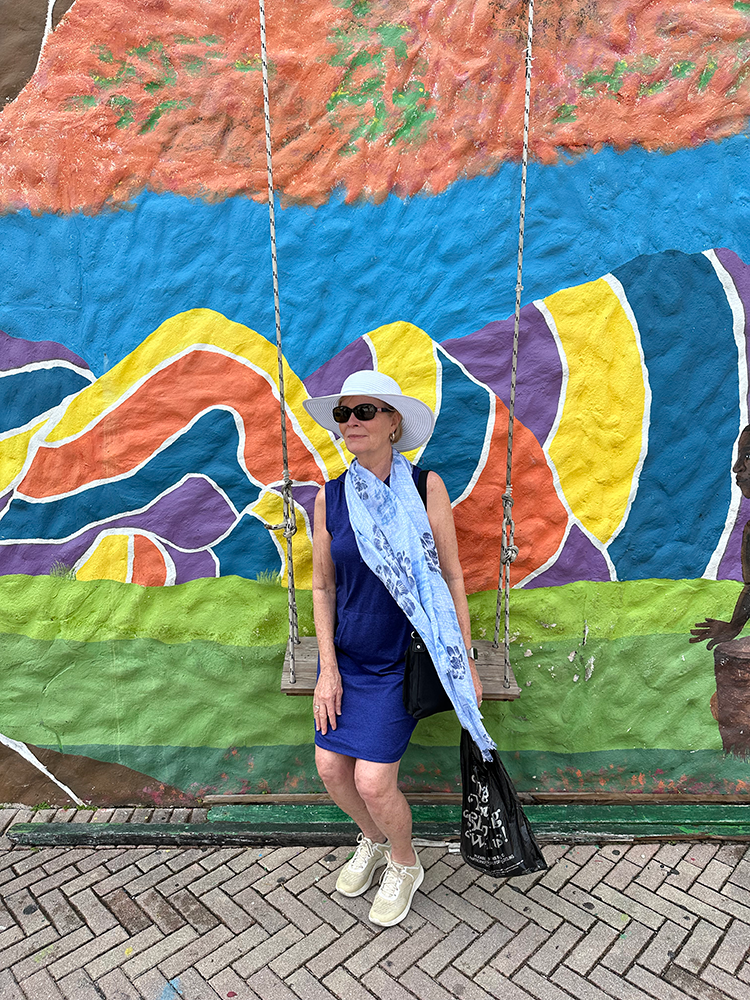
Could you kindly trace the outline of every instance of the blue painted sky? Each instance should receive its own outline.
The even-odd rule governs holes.
[[[166,318],[191,307],[210,307],[272,338],[273,322],[267,207],[238,197],[216,205],[147,192],[127,211],[89,216],[33,216],[26,212],[0,218],[4,282],[0,291],[0,328],[15,337],[63,342],[99,374],[126,355]],[[436,341],[463,335],[513,312],[520,168],[508,164],[492,176],[458,182],[439,196],[346,205],[338,195],[320,209],[290,207],[277,213],[283,329],[287,358],[302,378],[361,333],[401,318],[424,328]],[[689,252],[725,245],[750,261],[750,138],[742,136],[665,156],[635,148],[621,154],[609,149],[550,167],[530,166],[523,302],[599,276],[640,255],[673,248]]]

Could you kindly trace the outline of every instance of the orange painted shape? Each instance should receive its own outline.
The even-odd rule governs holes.
[[[511,584],[516,585],[550,558],[561,544],[567,524],[567,514],[555,491],[552,476],[541,447],[532,432],[516,419],[514,426],[513,453],[513,516],[516,527],[515,543],[519,548],[519,554],[511,569]],[[497,410],[488,459],[470,495],[454,508],[459,552],[468,593],[496,589],[499,574],[502,527],[502,497],[505,487],[508,411],[499,399],[495,401]]]
[[[133,555],[132,582],[144,586],[165,586],[167,574],[164,558],[160,550],[148,537],[141,535],[135,535],[133,539]]]
[[[40,498],[69,493],[89,483],[127,474],[159,451],[170,437],[180,432],[197,414],[219,405],[234,409],[243,419],[246,437],[244,455],[250,474],[264,485],[281,479],[281,450],[268,445],[279,438],[279,405],[269,385],[263,377],[233,358],[218,353],[196,349],[153,374],[114,409],[81,435],[57,447],[41,446],[18,490],[25,496]],[[288,434],[290,465],[296,479],[322,481],[322,475],[311,453],[289,425]]]

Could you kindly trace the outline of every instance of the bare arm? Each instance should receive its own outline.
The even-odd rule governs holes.
[[[711,649],[719,643],[731,640],[738,636],[750,618],[750,521],[743,530],[741,557],[744,586],[738,598],[730,622],[708,618],[702,622],[698,622],[691,631],[692,638],[688,641],[692,643],[708,640],[706,648]]]
[[[731,640],[738,636],[750,618],[750,585],[746,584],[740,594],[738,599],[730,622],[708,618],[704,621],[697,623],[691,631],[690,643],[694,643],[707,640],[707,648],[711,649],[719,643]]]
[[[459,625],[467,651],[471,649],[471,637],[470,618],[462,568],[460,564],[454,520],[449,497],[442,479],[435,472],[429,472],[427,482],[427,511],[438,554],[442,575],[448,587],[454,602]],[[469,655],[469,662],[478,704],[482,702],[482,686],[473,657]]]
[[[329,724],[334,731],[337,727],[337,715],[341,715],[342,687],[334,645],[334,633],[336,617],[336,598],[335,571],[330,551],[331,537],[326,527],[326,513],[325,488],[321,488],[316,499],[313,544],[313,578],[312,585],[314,617],[320,657],[320,674],[313,695],[313,704],[316,730],[326,734]]]

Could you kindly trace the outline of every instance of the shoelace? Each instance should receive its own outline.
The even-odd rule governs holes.
[[[360,834],[358,845],[349,863],[350,870],[357,872],[364,870],[370,859],[374,854],[374,848],[372,842]]]
[[[386,867],[382,876],[379,892],[385,898],[392,900],[397,897],[403,882],[408,877],[407,866],[401,865],[391,860]]]

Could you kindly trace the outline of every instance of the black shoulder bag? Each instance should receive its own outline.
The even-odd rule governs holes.
[[[413,630],[410,644],[406,650],[403,693],[403,700],[406,711],[418,720],[440,712],[453,710],[453,706],[442,685],[431,657],[424,642],[417,632]],[[420,470],[417,486],[419,492],[426,509],[427,503],[427,470]]]

